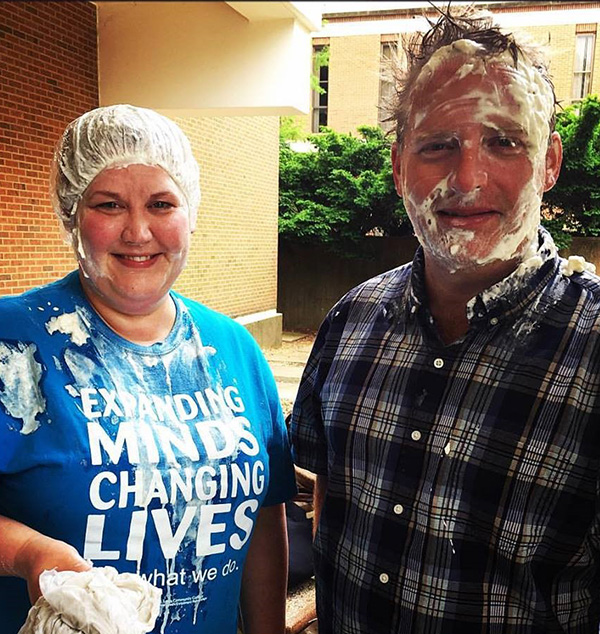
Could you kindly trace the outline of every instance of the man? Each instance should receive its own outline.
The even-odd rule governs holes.
[[[562,158],[561,140],[554,130],[555,91],[536,50],[501,32],[488,17],[466,13],[444,16],[408,50],[408,68],[396,105],[397,140],[392,149],[394,178],[420,243],[413,262],[363,283],[338,301],[322,324],[302,380],[291,423],[296,464],[317,473],[315,559],[320,634],[597,633],[600,614],[598,484],[600,461],[600,286],[595,275],[571,272],[540,222],[541,197],[556,182]]]

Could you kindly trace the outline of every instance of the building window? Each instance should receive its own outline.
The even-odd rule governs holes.
[[[311,79],[312,87],[312,115],[311,130],[314,134],[320,132],[322,127],[327,126],[328,122],[328,90],[329,68],[329,48],[326,46],[315,46],[313,49],[313,75]]]
[[[390,114],[390,108],[394,95],[395,89],[392,70],[392,65],[397,49],[397,39],[393,41],[385,41],[381,43],[380,64],[379,99],[378,108],[378,124],[386,134],[394,129],[394,121],[386,121]]]
[[[576,34],[574,79],[573,84],[572,99],[575,101],[580,100],[590,93],[591,89],[592,71],[592,65],[594,53],[595,39],[595,33],[587,32]]]

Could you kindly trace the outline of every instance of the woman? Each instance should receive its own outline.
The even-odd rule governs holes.
[[[170,290],[185,264],[199,200],[198,168],[186,136],[172,121],[148,109],[119,105],[93,109],[67,126],[54,160],[54,207],[74,248],[79,270],[47,286],[0,300],[0,516],[0,634],[15,634],[40,593],[38,579],[43,569],[85,570],[92,564],[140,574],[162,590],[162,608],[154,631],[169,634],[200,632],[235,634],[241,586],[241,608],[246,633],[283,633],[287,552],[284,503],[296,490],[284,423],[272,375],[257,345],[247,331],[232,320]]]

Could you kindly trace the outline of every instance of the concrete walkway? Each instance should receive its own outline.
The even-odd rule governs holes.
[[[304,333],[284,332],[282,338],[282,347],[264,349],[263,351],[276,380],[284,414],[288,414],[292,406],[297,393],[299,382],[315,338],[313,333]]]

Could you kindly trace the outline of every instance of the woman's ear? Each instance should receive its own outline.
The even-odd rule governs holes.
[[[545,167],[544,192],[550,190],[555,184],[558,178],[562,162],[562,142],[559,133],[555,131],[552,134],[550,138],[550,143],[546,152]]]

